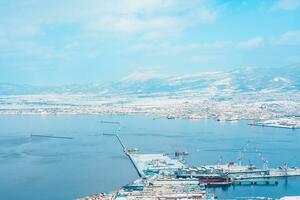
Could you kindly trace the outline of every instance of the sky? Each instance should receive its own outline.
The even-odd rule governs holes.
[[[228,71],[242,67],[284,67],[291,64],[300,62],[300,0],[197,0],[50,0],[0,0],[0,83],[9,83],[43,85],[78,84],[118,80],[131,74],[138,74],[142,76],[161,74],[170,75],[181,75],[198,73],[208,71]]]

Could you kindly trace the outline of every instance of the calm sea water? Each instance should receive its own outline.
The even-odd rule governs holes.
[[[210,120],[193,121],[189,120],[180,120],[154,119],[149,116],[101,116],[78,115],[74,116],[0,116],[0,200],[18,200],[22,199],[31,200],[67,200],[95,193],[112,191],[134,180],[138,177],[131,163],[123,153],[121,147],[114,138],[101,135],[105,133],[116,133],[118,129],[116,125],[100,124],[100,120],[121,121],[121,129],[119,133],[124,141],[128,146],[135,147],[146,153],[157,153],[161,152],[173,154],[176,150],[182,150],[190,152],[185,161],[191,165],[210,164],[216,164],[220,156],[224,157],[224,162],[236,161],[240,150],[247,142],[259,149],[270,162],[269,166],[278,166],[286,162],[291,166],[300,166],[300,131],[274,128],[250,127],[243,121],[235,123],[221,123]],[[220,199],[229,199],[240,197],[260,196],[279,197],[287,195],[300,195],[300,178],[291,178],[287,179],[280,179],[279,186],[254,186],[250,187],[240,186],[225,188],[213,189]],[[262,167],[262,162],[252,147],[245,156],[244,163],[251,163]],[[74,137],[70,140],[46,138],[31,138],[29,134],[41,134]]]

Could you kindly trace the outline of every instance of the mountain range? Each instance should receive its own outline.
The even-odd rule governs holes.
[[[156,72],[135,72],[125,77],[118,81],[103,83],[78,84],[57,86],[41,86],[25,85],[6,83],[0,83],[0,95],[23,95],[46,94],[52,93],[59,94],[96,94],[105,96],[116,95],[136,95],[140,96],[188,94],[229,94],[247,92],[252,92],[275,91],[280,92],[291,91],[300,92],[300,64],[278,68],[242,68],[226,72],[205,72],[191,75],[177,76],[168,76],[159,74]]]

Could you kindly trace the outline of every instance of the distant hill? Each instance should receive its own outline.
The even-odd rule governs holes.
[[[207,94],[211,95],[220,94],[226,94],[228,95],[236,93],[260,91],[300,91],[300,65],[294,65],[281,68],[242,68],[227,72],[208,72],[190,75],[178,76],[164,76],[152,74],[146,76],[142,73],[134,73],[118,81],[109,83],[95,83],[79,85],[49,86],[41,86],[23,85],[4,83],[0,84],[0,95],[27,95],[52,93],[63,94],[86,94],[90,93],[102,95],[136,95],[141,96],[170,95]]]

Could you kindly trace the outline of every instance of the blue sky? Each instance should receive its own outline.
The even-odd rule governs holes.
[[[42,0],[1,0],[0,5],[0,82],[32,84],[36,85],[63,84],[97,82],[117,80],[132,73],[143,76],[159,74],[172,75],[191,74],[206,71],[226,71],[242,67],[283,67],[287,65],[300,62],[300,0],[250,0],[246,1],[226,0],[81,0],[50,1]]]

